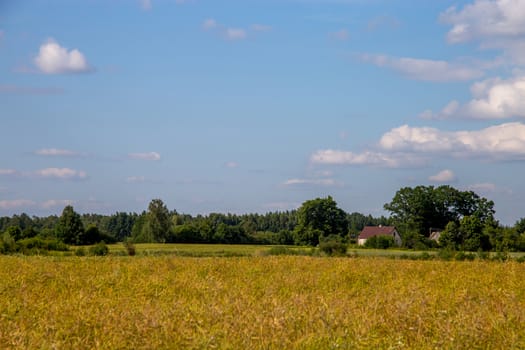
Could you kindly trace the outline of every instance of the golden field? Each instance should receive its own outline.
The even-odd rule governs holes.
[[[462,262],[397,260],[384,258],[338,258],[291,256],[263,256],[223,258],[191,258],[167,256],[103,257],[38,257],[0,256],[0,349],[283,349],[524,349],[525,342],[525,265],[514,262],[503,263],[484,261]]]

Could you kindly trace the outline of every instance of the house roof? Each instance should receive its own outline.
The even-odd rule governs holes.
[[[395,230],[396,230],[395,226],[365,226],[363,230],[361,232],[358,238],[361,239],[367,239],[374,236],[385,235],[392,235]]]

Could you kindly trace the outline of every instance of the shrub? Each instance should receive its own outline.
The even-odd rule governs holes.
[[[447,261],[453,259],[455,255],[455,253],[452,249],[446,248],[444,248],[440,250],[439,249],[438,256],[441,260],[445,260]]]
[[[524,263],[525,261],[525,255],[523,256],[519,256],[521,257],[516,258],[516,262],[520,263]]]
[[[16,251],[29,255],[38,254],[43,254],[49,251],[63,251],[65,252],[69,250],[68,246],[62,242],[55,239],[44,239],[40,237],[36,236],[37,237],[28,238],[17,241],[15,247]]]
[[[136,254],[136,249],[133,243],[129,241],[126,241],[124,244],[128,255],[131,256],[135,256]]]
[[[103,240],[101,242],[91,247],[90,247],[89,251],[91,255],[100,256],[104,256],[108,254],[109,250],[109,249]]]
[[[319,246],[320,251],[330,256],[336,255],[338,256],[345,255],[347,251],[348,245],[343,242],[341,237],[336,235],[330,235],[326,237],[321,237],[320,241]]]
[[[80,247],[75,250],[75,255],[78,256],[84,256],[86,255],[86,251],[84,247]]]

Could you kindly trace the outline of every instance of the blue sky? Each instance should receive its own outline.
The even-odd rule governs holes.
[[[382,208],[402,186],[447,184],[463,190],[472,190],[496,202],[497,218],[508,225],[525,216],[525,187],[522,180],[525,167],[525,0],[420,1],[404,0],[249,0],[242,1],[170,0],[96,0],[18,1],[2,0],[0,10],[0,216],[24,212],[33,215],[59,214],[67,203],[80,212],[143,211],[152,198],[162,198],[170,209],[193,214],[215,212],[263,212],[296,208],[305,200],[331,194],[343,209],[375,215],[387,214]]]

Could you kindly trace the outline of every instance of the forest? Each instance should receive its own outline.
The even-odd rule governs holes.
[[[259,214],[229,214],[215,213],[193,216],[168,209],[161,199],[153,199],[146,210],[141,213],[117,212],[111,215],[77,213],[71,205],[65,207],[60,216],[32,217],[24,213],[7,217],[0,217],[0,252],[6,253],[23,250],[35,246],[59,250],[67,245],[90,245],[103,241],[107,243],[123,242],[142,243],[215,243],[238,244],[276,244],[316,246],[325,241],[336,241],[345,244],[355,244],[360,231],[366,226],[390,225],[396,226],[402,237],[402,248],[422,250],[437,248],[465,251],[525,251],[525,218],[518,220],[513,227],[503,226],[496,220],[493,202],[470,191],[461,191],[450,186],[418,186],[401,188],[383,208],[392,214],[388,217],[375,217],[356,212],[348,213],[339,208],[332,196],[305,201],[297,210]],[[440,230],[441,234],[438,242],[429,238],[431,230]]]

